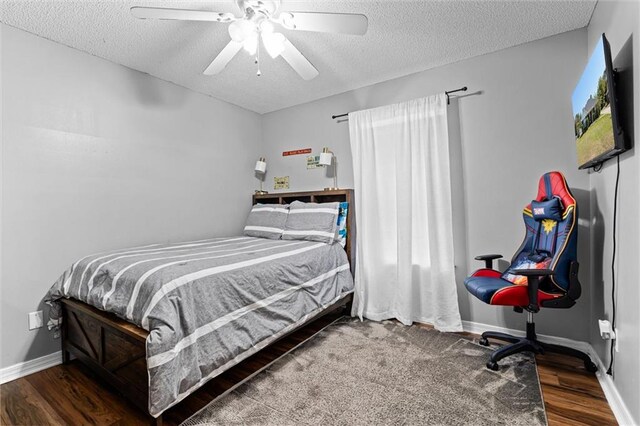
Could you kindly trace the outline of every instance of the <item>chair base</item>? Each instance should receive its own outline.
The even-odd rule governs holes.
[[[589,356],[582,352],[572,348],[551,344],[545,343],[538,341],[535,332],[535,323],[531,322],[527,322],[527,337],[518,337],[503,333],[487,331],[483,333],[479,343],[484,346],[489,346],[488,338],[491,338],[511,343],[495,350],[486,365],[490,369],[496,371],[499,369],[498,361],[513,354],[524,352],[532,352],[535,354],[543,354],[547,352],[568,355],[582,360],[587,371],[595,373],[598,369],[597,365],[593,363]]]

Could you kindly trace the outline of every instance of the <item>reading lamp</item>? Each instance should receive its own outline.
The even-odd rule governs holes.
[[[325,169],[333,164],[333,172],[334,186],[329,188],[324,188],[324,190],[334,190],[338,189],[337,184],[337,159],[332,151],[330,151],[328,147],[324,147],[320,156],[319,160],[319,164],[325,167]]]
[[[267,194],[268,191],[263,190],[263,182],[265,177],[267,165],[265,157],[260,157],[256,163],[255,167],[255,171],[256,177],[260,183],[260,189],[255,191],[256,194]]]

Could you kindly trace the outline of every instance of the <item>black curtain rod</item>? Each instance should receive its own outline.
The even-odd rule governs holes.
[[[450,104],[450,94],[463,91],[467,91],[468,90],[467,85],[463,87],[458,89],[447,91],[445,91],[445,95],[447,96],[447,104]],[[343,114],[336,115],[332,115],[332,119],[340,118],[343,117],[348,116],[348,112]]]

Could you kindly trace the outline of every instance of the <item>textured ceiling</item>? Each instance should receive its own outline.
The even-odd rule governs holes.
[[[205,77],[202,72],[229,40],[226,23],[137,20],[130,15],[129,8],[136,5],[210,10],[240,14],[234,2],[108,0],[104,1],[17,1],[1,0],[0,20],[10,25],[191,89],[260,113],[265,113],[420,71],[587,26],[597,0],[564,1],[560,0],[520,1],[282,1],[281,10],[364,13],[369,19],[369,30],[365,36],[357,36],[282,30],[292,42],[321,72],[313,81],[303,81],[280,57],[273,60],[265,55],[261,65],[262,76],[258,78],[252,59],[242,50],[221,74]]]

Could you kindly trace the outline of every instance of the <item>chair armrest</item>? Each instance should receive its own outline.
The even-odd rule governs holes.
[[[502,255],[498,254],[488,254],[484,255],[481,255],[477,256],[473,259],[486,262],[485,263],[485,267],[489,269],[493,269],[493,260],[498,259],[503,257]]]
[[[512,271],[514,274],[529,277],[535,276],[542,277],[554,275],[556,273],[552,270],[548,269],[517,269]]]
[[[528,310],[535,313],[539,311],[538,296],[538,290],[540,281],[545,278],[555,274],[554,270],[544,269],[518,269],[511,271],[515,274],[525,276],[527,277],[527,289],[529,301]]]

